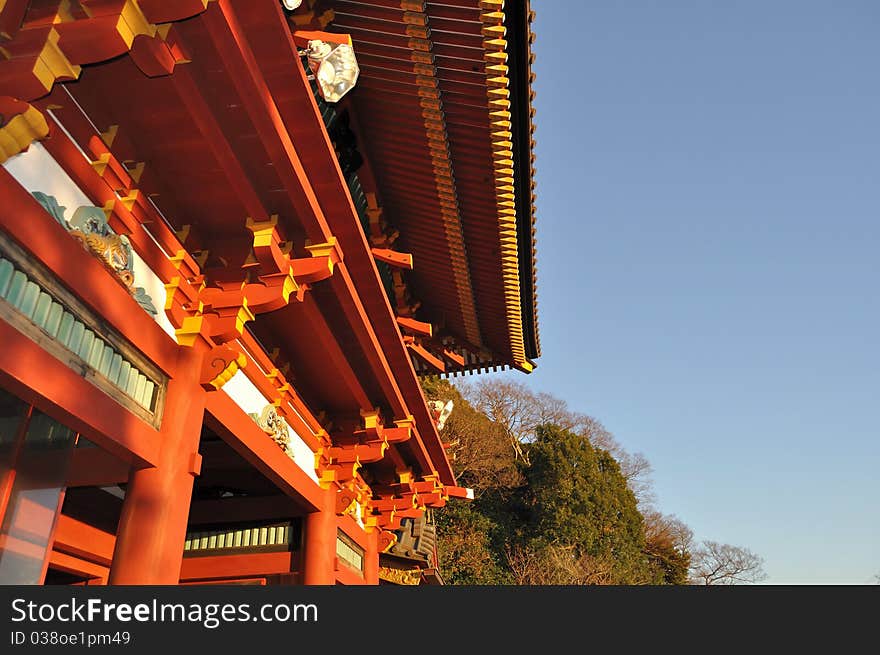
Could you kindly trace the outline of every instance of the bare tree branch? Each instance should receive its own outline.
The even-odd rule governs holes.
[[[574,546],[555,543],[540,548],[519,546],[507,547],[506,556],[508,567],[512,571],[514,583],[518,585],[610,585],[614,581],[612,561],[578,554]]]
[[[751,584],[764,580],[767,576],[763,569],[763,558],[745,548],[711,541],[704,541],[700,546],[692,551],[692,579],[695,584],[715,585]]]
[[[572,411],[567,402],[548,393],[534,393],[522,383],[498,379],[483,379],[474,384],[460,383],[456,386],[465,399],[475,408],[502,426],[516,459],[526,460],[527,454],[522,445],[533,441],[536,428],[543,424],[553,424],[587,438],[593,446],[608,451],[618,462],[629,487],[636,497],[640,508],[649,508],[654,501],[651,465],[642,453],[629,453],[598,420],[585,414]]]

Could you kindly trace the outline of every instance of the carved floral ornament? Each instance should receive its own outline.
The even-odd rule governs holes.
[[[75,210],[70,221],[65,216],[66,208],[59,205],[55,197],[34,191],[33,196],[59,224],[63,227],[109,270],[145,311],[152,315],[157,315],[157,310],[144,288],[134,286],[133,262],[134,258],[131,244],[126,236],[116,234],[109,225],[104,210],[94,206],[81,206]]]
[[[412,586],[419,585],[421,578],[421,571],[418,569],[409,570],[389,568],[391,567],[379,566],[379,579],[399,585]]]
[[[289,426],[285,418],[279,415],[274,405],[266,405],[260,414],[252,413],[250,415],[264,432],[271,437],[276,444],[291,457],[289,448],[290,442]]]

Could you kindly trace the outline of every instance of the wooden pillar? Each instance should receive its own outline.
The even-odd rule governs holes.
[[[378,539],[380,530],[374,529],[367,533],[367,547],[365,551],[364,564],[364,580],[366,585],[379,585],[379,580],[378,574],[379,564]]]
[[[201,353],[196,349],[180,348],[176,376],[169,381],[160,433],[162,441],[157,466],[149,468],[132,469],[120,518],[110,574],[109,584],[125,585],[138,584],[178,584],[194,477],[198,474],[200,465],[198,450],[205,405],[205,392],[199,384],[198,376],[201,368]]]
[[[306,516],[305,525],[303,583],[307,585],[335,585],[335,568],[337,529],[336,505],[335,492],[331,490],[323,490],[322,506],[320,511],[311,513]]]

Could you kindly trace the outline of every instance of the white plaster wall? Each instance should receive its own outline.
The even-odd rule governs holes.
[[[166,290],[163,282],[141,258],[137,253],[133,251],[133,270],[135,282],[135,286],[143,287],[152,300],[154,306],[158,313],[153,317],[157,324],[170,336],[177,341],[174,325],[170,321],[164,310],[166,299]]]
[[[39,142],[33,142],[27,151],[8,159],[2,166],[29,192],[38,191],[55,197],[59,205],[65,208],[65,218],[70,219],[77,208],[81,206],[92,206],[92,202]],[[167,334],[176,339],[174,326],[170,322],[163,309],[166,301],[166,293],[163,281],[152,271],[135,251],[133,257],[133,271],[135,279],[135,286],[143,287],[150,296],[157,311],[154,319]]]
[[[92,201],[85,195],[44,147],[38,142],[33,142],[26,152],[21,153],[7,160],[2,166],[25,188],[31,192],[38,191],[54,196],[60,205],[66,208],[65,215],[69,220],[77,207],[94,205]]]
[[[240,369],[222,388],[222,392],[227,393],[232,400],[246,413],[254,413],[258,415],[269,402],[252,382],[247,377]],[[288,425],[288,432],[290,439],[288,453],[296,464],[312,479],[317,483],[318,479],[315,469],[315,453],[293,428]]]

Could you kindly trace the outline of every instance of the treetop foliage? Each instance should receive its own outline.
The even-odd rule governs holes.
[[[437,378],[424,380],[423,387],[429,400],[454,400],[454,409],[442,432],[460,484],[475,489],[475,501],[451,504],[436,512],[441,565],[445,579],[452,584],[712,584],[752,582],[762,577],[761,559],[743,548],[709,542],[694,547],[692,532],[683,521],[654,509],[649,464],[644,455],[628,453],[596,419],[570,410],[565,402],[547,393],[533,393],[522,384],[494,379],[456,386]]]

